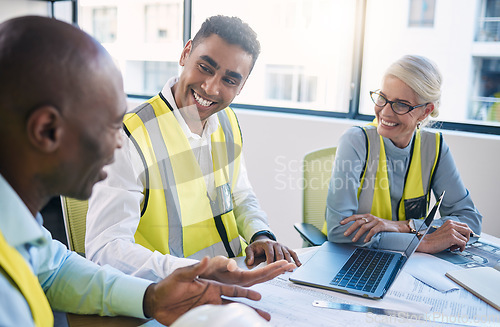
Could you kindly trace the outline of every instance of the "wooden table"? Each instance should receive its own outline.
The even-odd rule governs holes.
[[[103,326],[108,327],[136,327],[146,323],[150,319],[143,319],[128,317],[116,316],[118,317],[107,317],[95,315],[82,315],[67,313],[68,327],[86,327],[90,326],[95,327],[99,327]]]

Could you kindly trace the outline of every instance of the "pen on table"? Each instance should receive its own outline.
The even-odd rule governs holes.
[[[479,237],[481,236],[477,234],[471,231],[470,236],[471,237],[481,238]],[[432,225],[434,226],[431,226],[432,228],[437,229],[441,226]]]

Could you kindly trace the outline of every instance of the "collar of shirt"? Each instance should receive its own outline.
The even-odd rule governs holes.
[[[390,139],[383,137],[386,152],[387,156],[400,159],[408,157],[410,154],[411,149],[413,140],[415,136],[415,133],[414,133],[408,145],[404,148],[400,148],[395,145],[394,144]]]
[[[164,97],[170,104],[172,106],[174,115],[179,123],[186,136],[190,141],[193,140],[207,139],[216,131],[219,126],[219,122],[217,117],[215,114],[210,116],[207,120],[201,136],[191,132],[180,112],[177,106],[171,89],[178,81],[178,77],[171,77],[167,82],[163,88],[161,92]]]
[[[0,221],[0,229],[5,239],[13,248],[23,244],[30,244],[38,246],[43,244],[47,241],[43,236],[41,225],[42,219],[40,214],[37,212],[36,220],[27,207],[15,191],[1,174],[0,177],[0,211],[3,217]]]

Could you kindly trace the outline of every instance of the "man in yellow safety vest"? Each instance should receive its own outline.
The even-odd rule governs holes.
[[[205,21],[193,39],[187,42],[178,61],[183,68],[181,76],[170,78],[160,93],[125,115],[123,135],[125,141],[123,146],[116,154],[116,162],[108,167],[108,180],[97,184],[90,200],[87,218],[86,257],[99,264],[108,264],[129,274],[155,280],[163,278],[180,264],[177,258],[199,259],[207,255],[211,257],[219,255],[230,257],[246,255],[248,264],[253,264],[256,256],[266,257],[268,263],[282,258],[301,264],[294,251],[277,242],[248,180],[242,150],[242,136],[236,115],[229,106],[242,89],[259,55],[260,45],[253,30],[237,17],[213,16]]]

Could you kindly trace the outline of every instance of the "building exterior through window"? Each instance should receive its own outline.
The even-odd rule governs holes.
[[[424,55],[437,63],[444,77],[440,116],[440,120],[462,123],[500,125],[500,0],[358,0],[354,1],[334,0],[261,0],[245,1],[217,0],[192,0],[192,33],[196,32],[207,17],[218,14],[242,17],[257,33],[262,46],[262,52],[241,94],[235,100],[236,104],[341,113],[355,112],[373,116],[373,105],[369,97],[369,91],[379,88],[384,71],[394,61],[406,54]],[[178,61],[183,45],[183,0],[138,1],[130,0],[79,0],[79,25],[98,39],[113,56],[124,74],[125,90],[128,94],[150,96],[156,94],[170,77],[179,73]],[[355,86],[359,86],[359,99],[353,103]],[[362,49],[362,61],[356,62],[355,57]]]

